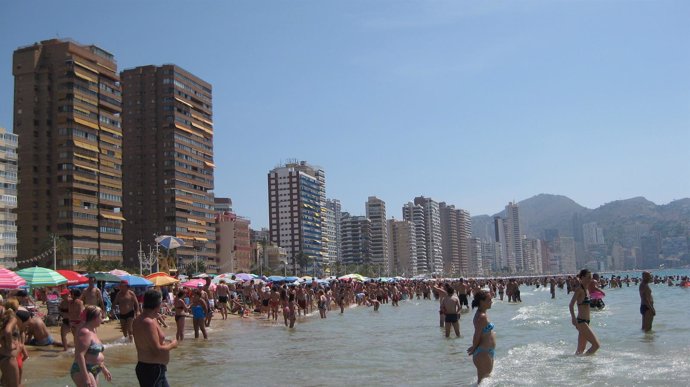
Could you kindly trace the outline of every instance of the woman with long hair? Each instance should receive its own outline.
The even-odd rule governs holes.
[[[491,308],[492,302],[492,298],[490,293],[481,289],[475,295],[472,301],[472,308],[478,308],[473,319],[473,322],[475,331],[473,337],[472,346],[467,349],[467,353],[473,357],[473,362],[477,370],[478,384],[480,384],[482,380],[490,375],[493,369],[496,342],[495,338],[494,325],[488,320],[487,310]]]
[[[577,276],[581,285],[575,289],[569,307],[572,323],[578,331],[578,342],[576,351],[576,355],[586,354],[587,355],[592,355],[599,349],[600,345],[596,336],[590,326],[590,309],[591,301],[589,291],[589,287],[592,280],[592,274],[588,269],[583,269]],[[585,353],[585,349],[588,342],[592,345]],[[577,303],[577,317],[575,314],[574,307]]]
[[[102,319],[102,312],[99,307],[92,305],[88,305],[83,309],[81,326],[77,327],[75,341],[75,358],[70,370],[70,374],[72,379],[78,387],[87,387],[98,386],[98,376],[101,371],[106,380],[110,382],[112,377],[105,365],[104,360],[104,347],[96,333],[96,329],[101,325]]]

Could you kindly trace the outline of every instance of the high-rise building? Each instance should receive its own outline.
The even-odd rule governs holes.
[[[14,133],[18,135],[19,180],[18,195],[18,256],[23,257],[35,257],[50,248],[53,235],[64,240],[65,254],[56,262],[59,268],[79,269],[82,261],[89,257],[111,261],[122,261],[122,164],[121,93],[120,80],[113,55],[95,45],[82,45],[70,40],[52,39],[17,49],[13,56],[13,74],[15,78],[14,101]]]
[[[598,226],[596,222],[590,222],[582,225],[582,230],[583,240],[585,248],[588,248],[592,246],[598,246],[605,245],[605,242],[602,228]]]
[[[506,215],[505,223],[506,227],[506,240],[508,251],[508,264],[511,269],[517,270],[519,273],[525,271],[525,265],[523,261],[522,242],[522,237],[519,219],[519,208],[517,203],[511,202],[505,207]]]
[[[542,244],[540,240],[536,239],[530,239],[526,237],[522,239],[523,249],[523,256],[524,268],[523,272],[530,274],[543,274],[543,265]]]
[[[18,140],[17,135],[11,133],[7,133],[5,129],[0,126],[0,265],[6,268],[14,268],[17,264],[16,260],[17,256],[17,226],[16,224],[17,216],[14,211],[17,206],[17,183],[18,179],[17,168],[17,152]]]
[[[424,274],[429,273],[428,265],[427,246],[425,215],[424,207],[410,202],[409,202],[403,206],[403,219],[410,222],[414,227],[414,232],[416,252],[416,260],[417,266],[416,270],[418,274]]]
[[[211,85],[194,75],[173,64],[159,66],[149,65],[126,70],[121,73],[123,96],[124,213],[127,220],[125,224],[125,260],[130,262],[136,258],[137,240],[149,241],[156,235],[172,235],[184,240],[186,244],[176,250],[179,266],[201,261],[205,263],[207,270],[212,273],[217,271],[215,236],[213,140],[212,97]]]
[[[484,270],[485,274],[490,274],[494,272],[500,271],[500,261],[502,245],[500,243],[493,241],[489,241],[487,242],[483,242],[481,247],[482,257],[482,266]]]
[[[372,265],[381,269],[382,275],[387,275],[389,268],[389,256],[388,235],[386,211],[386,206],[384,201],[374,196],[368,198],[365,204],[366,210],[366,217],[371,221],[370,225],[371,229],[370,234],[370,253]]]
[[[460,259],[460,246],[459,241],[460,235],[458,228],[458,212],[453,205],[448,205],[444,202],[440,202],[439,207],[443,245],[444,273],[468,275],[467,266],[462,271]]]
[[[424,210],[424,224],[426,233],[427,265],[427,273],[441,273],[443,270],[443,243],[442,239],[440,214],[438,202],[423,196],[414,198],[414,203],[421,206]]]
[[[482,242],[480,238],[471,237],[466,239],[468,246],[467,248],[468,252],[469,269],[468,272],[470,275],[479,276],[486,274],[486,270],[483,265],[483,261]]]
[[[343,212],[341,220],[342,246],[342,263],[346,265],[372,265],[371,254],[371,221],[364,216],[351,216],[348,212]],[[377,269],[377,267],[372,267],[372,269]]]
[[[465,273],[472,272],[472,261],[473,257],[470,245],[470,240],[472,237],[472,226],[470,213],[463,209],[457,209],[458,237],[460,260],[459,259],[460,267],[460,273]],[[487,269],[481,265],[474,267],[478,267],[483,271]],[[480,246],[478,251],[481,251]]]
[[[310,165],[305,161],[298,162],[294,161],[278,166],[268,173],[269,222],[271,241],[281,247],[285,248],[289,261],[295,273],[298,267],[307,262],[316,269],[322,270],[322,265],[330,263],[323,258],[329,253],[324,249],[323,214],[326,203],[325,192],[325,173],[322,168]]]
[[[341,259],[341,218],[342,214],[340,201],[337,199],[326,199],[326,206],[327,211],[324,219],[325,223],[324,227],[324,231],[327,238],[327,261],[333,264]]]
[[[505,219],[498,216],[494,216],[494,223],[495,241],[501,248],[496,250],[498,254],[496,264],[496,270],[500,272],[507,272],[511,273],[515,271],[514,264],[510,267],[508,259],[508,252],[507,254],[508,246],[506,236],[506,224]]]
[[[412,221],[388,219],[389,246],[390,274],[396,276],[411,277],[417,275],[417,251],[415,231],[415,225]]]

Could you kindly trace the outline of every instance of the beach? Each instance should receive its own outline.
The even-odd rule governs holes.
[[[384,303],[379,312],[364,306],[347,308],[343,315],[333,309],[326,319],[320,319],[316,311],[305,317],[300,317],[294,329],[285,328],[281,319],[274,323],[258,316],[244,319],[234,316],[227,321],[220,321],[216,313],[209,332],[209,340],[195,339],[187,323],[186,338],[172,354],[167,378],[173,386],[218,386],[250,383],[265,386],[289,385],[312,386],[338,386],[344,383],[379,386],[430,386],[473,385],[476,381],[476,371],[465,351],[472,341],[471,313],[463,314],[461,320],[461,338],[445,338],[438,326],[438,301],[413,299],[401,301],[399,308]],[[574,357],[577,333],[571,324],[567,306],[570,300],[565,290],[557,289],[555,300],[551,299],[548,287],[521,286],[523,303],[513,303],[497,300],[488,312],[497,334],[496,361],[493,374],[481,386],[605,385],[614,386],[660,386],[685,384],[690,378],[690,363],[687,355],[690,351],[690,322],[687,318],[687,301],[690,289],[663,285],[652,285],[657,313],[652,334],[640,331],[639,298],[636,285],[617,289],[606,289],[606,309],[592,313],[592,327],[601,342],[601,350],[593,357]],[[29,386],[72,386],[67,372],[74,356],[57,351],[32,351],[25,369],[25,383]],[[136,386],[134,371],[136,355],[131,344],[124,344],[113,322],[99,329],[99,335],[116,339],[106,347],[106,363],[114,376],[110,385],[101,378],[101,386]],[[174,330],[166,333],[174,337]]]

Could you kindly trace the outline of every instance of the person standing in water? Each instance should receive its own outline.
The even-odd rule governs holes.
[[[441,301],[441,309],[444,313],[445,337],[449,337],[451,325],[453,327],[457,338],[460,337],[460,327],[459,325],[460,313],[462,306],[460,299],[455,295],[455,291],[452,286],[446,284],[444,289],[439,286],[434,287],[439,294]]]
[[[473,356],[473,362],[477,370],[478,384],[480,384],[482,380],[490,375],[493,369],[496,343],[495,339],[494,324],[489,321],[486,311],[490,309],[493,301],[491,296],[487,291],[481,290],[475,294],[472,303],[472,308],[478,308],[473,319],[475,331],[473,337],[472,346],[467,349],[467,354]]]
[[[149,290],[144,294],[143,307],[142,313],[133,320],[133,332],[138,361],[135,370],[137,378],[141,387],[170,387],[166,378],[167,365],[170,359],[170,351],[176,348],[178,344],[177,340],[173,340],[169,342],[165,343],[165,335],[159,326],[156,320],[159,309],[162,302],[162,294],[155,290]],[[203,319],[200,324],[203,326]]]
[[[592,273],[586,269],[582,269],[577,277],[580,279],[580,285],[574,289],[574,293],[569,306],[572,323],[576,328],[578,332],[578,342],[576,351],[576,355],[580,355],[584,353],[588,355],[592,355],[599,349],[600,345],[596,336],[590,326],[590,307],[589,286],[592,279]],[[577,304],[578,313],[576,317],[574,310],[574,304]],[[588,342],[592,345],[585,353],[585,349]]]
[[[650,272],[642,272],[642,280],[639,286],[639,292],[641,301],[640,312],[642,316],[642,330],[646,332],[651,331],[654,317],[656,315],[653,303],[652,291],[648,284],[652,281],[652,276]]]

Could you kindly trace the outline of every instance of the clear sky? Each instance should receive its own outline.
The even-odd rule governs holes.
[[[84,44],[95,44],[115,54],[120,70],[141,65],[175,63],[212,84],[215,131],[216,196],[231,196],[237,214],[249,217],[255,229],[267,225],[267,172],[282,161],[294,158],[322,166],[326,172],[328,197],[341,199],[344,210],[361,215],[368,195],[386,200],[389,216],[401,217],[401,206],[420,194],[467,209],[474,215],[498,213],[511,200],[522,200],[540,193],[562,194],[591,209],[614,200],[643,196],[659,204],[690,196],[690,1],[674,1],[457,1],[323,1],[4,1],[0,9],[0,126],[12,128],[12,52],[18,47],[54,37],[72,38]]]

